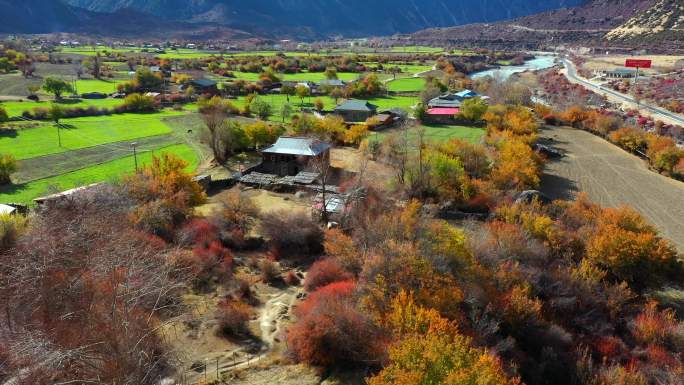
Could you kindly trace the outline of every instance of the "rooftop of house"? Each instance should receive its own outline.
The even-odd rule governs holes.
[[[3,204],[0,204],[0,214],[11,214],[16,211],[16,209],[15,207]]]
[[[317,156],[331,148],[331,145],[325,142],[311,138],[301,137],[289,137],[285,136],[279,138],[274,144],[260,151],[263,153],[293,155],[304,156]]]
[[[335,109],[335,111],[356,111],[371,112],[375,112],[378,107],[365,100],[350,99],[338,105]]]
[[[325,80],[321,80],[318,84],[318,86],[326,86],[341,87],[346,85],[346,82],[342,80],[338,79],[323,79]]]
[[[427,114],[432,115],[447,115],[452,116],[457,114],[461,111],[460,110],[459,108],[432,108],[427,111]]]
[[[399,117],[400,118],[404,119],[408,117],[408,113],[407,111],[400,108],[391,108],[391,109],[384,111],[380,113],[384,113]]]
[[[617,68],[618,69],[606,70],[605,69],[604,73],[608,73],[625,74],[635,74],[636,72],[636,70],[635,69]]]
[[[473,91],[468,89],[465,89],[461,91],[454,94],[457,96],[457,97],[465,99],[466,98],[473,98],[479,96],[479,94]]]
[[[217,85],[218,84],[216,81],[209,79],[195,79],[191,81],[191,85],[202,87],[212,87]]]
[[[436,107],[447,108],[457,108],[461,107],[462,99],[454,96],[455,95],[446,95],[431,99],[427,105],[432,108],[438,108]]]

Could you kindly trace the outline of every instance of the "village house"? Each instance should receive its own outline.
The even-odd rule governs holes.
[[[364,122],[369,118],[376,115],[378,107],[365,100],[350,99],[340,104],[334,109],[334,113],[339,115],[343,118],[345,122],[350,123]]]
[[[16,213],[17,209],[14,207],[9,205],[1,204],[0,205],[0,215],[11,215]]]
[[[459,108],[455,108],[435,107],[436,108],[431,108],[426,111],[428,116],[428,120],[432,123],[437,124],[450,124],[455,123],[456,119],[456,115],[459,114],[460,110]]]
[[[150,66],[149,68],[151,73],[158,74],[165,78],[171,77],[171,71],[169,71],[159,66]]]
[[[461,107],[462,101],[463,99],[459,97],[454,94],[445,94],[432,99],[428,103],[428,109],[441,108],[449,108],[456,109]]]
[[[326,79],[319,81],[317,85],[318,88],[341,88],[346,86],[347,82],[337,79]]]
[[[636,70],[630,69],[614,69],[612,70],[605,70],[601,72],[602,77],[612,79],[630,79],[636,77]]]
[[[216,95],[219,93],[218,88],[218,84],[216,81],[208,79],[195,79],[191,81],[190,80],[189,85],[192,86],[197,94],[207,94]]]
[[[460,108],[463,101],[477,97],[481,96],[477,93],[469,89],[465,89],[456,93],[448,93],[437,97],[432,99],[428,103],[428,108]]]
[[[291,137],[285,136],[279,138],[274,144],[261,150],[262,158],[262,163],[259,170],[264,173],[275,174],[281,176],[293,176],[303,171],[311,171],[317,167],[324,168],[330,163],[330,153],[331,145],[316,139],[303,137]]]

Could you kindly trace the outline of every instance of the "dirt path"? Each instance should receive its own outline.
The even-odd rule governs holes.
[[[282,341],[287,323],[291,318],[294,305],[302,291],[301,287],[293,287],[279,288],[264,286],[259,295],[262,305],[256,308],[256,317],[250,321],[250,329],[254,335],[230,341],[224,339],[216,333],[216,322],[212,312],[206,310],[215,307],[215,298],[207,303],[203,300],[199,302],[203,304],[197,307],[195,319],[201,320],[194,332],[195,336],[190,338],[187,334],[182,334],[177,344],[184,362],[181,366],[185,368],[184,372],[178,374],[175,379],[168,378],[169,384],[195,384],[202,383],[204,379],[213,380],[220,376],[244,370],[257,370],[269,365],[270,360],[282,349]],[[190,369],[191,363],[198,363],[199,368],[195,370]],[[203,367],[206,366],[206,375]]]
[[[291,287],[280,293],[274,294],[264,305],[260,311],[259,322],[261,334],[261,339],[266,346],[270,349],[278,342],[280,337],[284,331],[284,321],[288,319],[290,311],[294,304],[301,289],[296,287]]]
[[[630,154],[600,138],[584,131],[563,127],[554,127],[542,131],[541,136],[553,138],[552,145],[567,153],[564,158],[547,163],[541,189],[550,197],[558,199],[572,199],[576,193],[582,191],[588,193],[590,199],[604,206],[615,207],[625,205],[633,207],[658,228],[664,237],[668,238],[676,244],[680,251],[684,252],[684,184],[651,171],[643,160]]]

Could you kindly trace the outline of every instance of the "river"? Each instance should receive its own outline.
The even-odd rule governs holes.
[[[539,70],[549,68],[554,66],[556,57],[554,56],[536,56],[534,59],[527,61],[522,65],[512,66],[503,66],[500,68],[477,72],[469,76],[474,79],[482,78],[488,76],[497,77],[503,80],[507,79],[513,74],[531,70]]]

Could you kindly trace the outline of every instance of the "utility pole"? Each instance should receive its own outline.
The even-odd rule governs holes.
[[[135,165],[135,169],[136,173],[138,173],[138,169],[137,152],[137,142],[132,142],[131,145],[133,149],[134,159]]]

